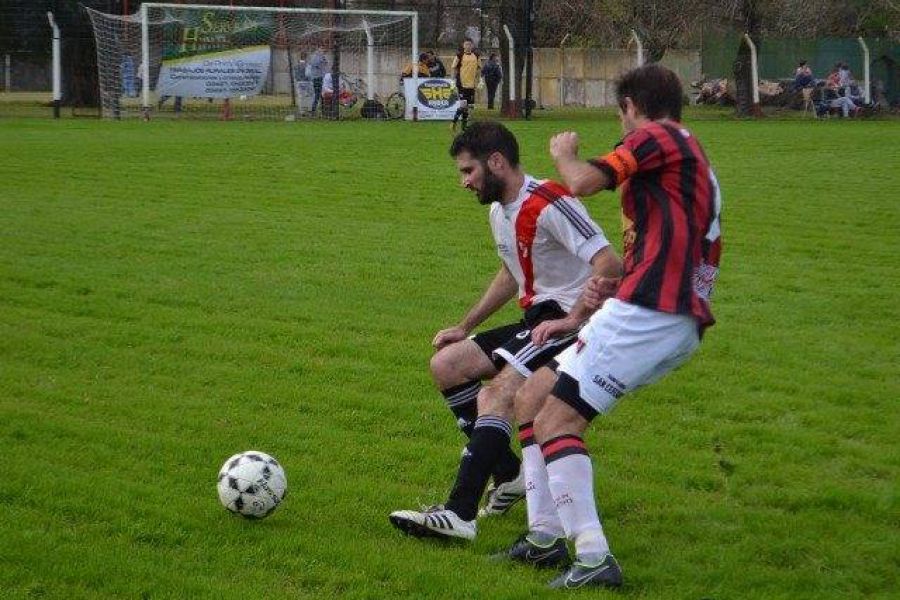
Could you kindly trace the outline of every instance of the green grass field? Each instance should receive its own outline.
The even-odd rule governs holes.
[[[0,478],[0,598],[515,598],[555,596],[544,589],[553,574],[492,563],[488,556],[511,542],[524,526],[524,507],[480,524],[479,539],[471,546],[431,543],[403,537],[386,521],[389,511],[442,501],[454,475],[463,440],[427,373],[431,337],[460,317],[497,269],[484,209],[456,183],[446,124],[366,123],[118,122],[0,119]],[[588,436],[604,524],[627,580],[622,592],[575,595],[614,598],[897,598],[900,568],[900,326],[900,121],[733,121],[693,114],[692,126],[716,166],[725,196],[723,266],[714,306],[719,321],[692,362],[660,383],[625,399],[611,416],[598,419]],[[251,523],[225,513],[215,496],[215,474],[226,456],[251,448],[272,453],[287,467],[288,499],[270,519]],[[582,133],[587,153],[603,152],[619,137],[618,123],[608,115],[542,114],[534,122],[513,122],[530,173],[553,174],[546,146],[550,133],[571,127]],[[607,193],[585,201],[613,240],[620,231],[617,198]],[[514,317],[512,307],[491,322]]]

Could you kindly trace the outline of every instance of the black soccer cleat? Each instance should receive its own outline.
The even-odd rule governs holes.
[[[549,584],[549,588],[560,589],[570,589],[584,587],[596,587],[617,588],[622,585],[622,572],[616,560],[612,554],[606,554],[601,562],[596,565],[588,565],[577,561],[567,570]]]
[[[550,568],[566,566],[570,563],[569,553],[564,538],[557,538],[548,544],[540,545],[530,540],[527,532],[519,537],[507,551],[495,556],[500,559],[507,559],[527,564],[539,568]]]

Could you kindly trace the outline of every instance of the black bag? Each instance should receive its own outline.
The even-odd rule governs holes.
[[[383,105],[375,100],[366,100],[363,104],[361,110],[361,117],[368,119],[386,119],[386,112]]]

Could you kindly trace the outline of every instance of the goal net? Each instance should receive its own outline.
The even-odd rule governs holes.
[[[417,12],[379,11],[145,3],[137,14],[121,16],[107,14],[88,8],[96,41],[102,113],[108,118],[151,117],[184,117],[253,120],[287,120],[321,118],[388,118],[402,116],[402,98],[399,94],[401,73],[417,54]]]

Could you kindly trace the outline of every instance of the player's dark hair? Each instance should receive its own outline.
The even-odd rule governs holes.
[[[676,121],[681,121],[683,97],[681,82],[673,71],[657,64],[650,64],[627,71],[617,82],[616,95],[619,106],[624,110],[624,99],[629,96],[639,112],[646,117],[653,120],[665,118],[670,118]]]
[[[480,161],[486,161],[491,154],[498,152],[505,157],[512,167],[517,167],[519,163],[519,148],[516,138],[504,125],[494,121],[479,121],[470,125],[453,140],[450,149],[450,155],[455,158],[462,152],[469,152],[472,156]]]

